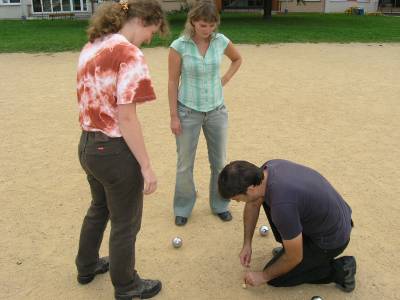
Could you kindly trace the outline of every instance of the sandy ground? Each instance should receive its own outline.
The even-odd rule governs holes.
[[[137,241],[137,268],[143,277],[160,278],[165,286],[157,299],[309,299],[316,294],[326,299],[400,299],[398,271],[400,267],[400,244],[398,236],[400,229],[398,196],[400,192],[400,101],[400,44],[292,44],[287,45],[238,46],[245,61],[238,74],[225,89],[226,102],[230,113],[228,160],[245,159],[258,164],[273,158],[284,158],[308,165],[318,170],[328,178],[353,208],[355,224],[351,243],[345,253],[356,256],[358,262],[357,287],[352,294],[344,294],[332,285],[319,286],[307,285],[291,288],[274,288],[267,286],[244,290],[241,285],[242,269],[238,257],[242,242],[242,204],[232,203],[233,222],[223,223],[209,212],[208,189],[209,170],[206,147],[203,136],[198,149],[195,174],[199,197],[187,227],[179,228],[173,225],[172,204],[176,159],[174,139],[169,129],[169,113],[167,99],[167,49],[145,49],[159,101],[140,106],[139,112],[149,152],[159,179],[159,190],[146,198],[142,228]],[[75,70],[78,53],[63,53],[51,55],[0,54],[0,128],[2,142],[0,148],[0,254],[0,299],[113,299],[113,289],[108,275],[99,276],[88,286],[77,285],[74,262],[81,222],[90,200],[89,188],[77,159],[77,145],[79,134],[75,88]],[[271,256],[271,248],[276,246],[272,236],[261,237],[257,233],[254,237],[252,269],[259,271]],[[177,235],[183,237],[184,245],[179,251],[171,247],[171,239]],[[108,230],[100,254],[108,254]],[[267,223],[266,217],[261,213],[258,226]]]

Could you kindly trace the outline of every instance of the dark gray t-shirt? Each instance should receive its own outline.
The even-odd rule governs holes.
[[[301,233],[306,236],[323,249],[334,249],[344,245],[350,239],[351,225],[351,209],[340,195],[324,177],[313,169],[285,160],[270,160],[262,166],[267,169],[268,174],[267,183],[267,189],[264,201],[270,209],[271,217],[272,221],[283,239],[288,240],[292,239]]]

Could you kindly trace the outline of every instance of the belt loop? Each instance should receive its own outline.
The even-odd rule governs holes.
[[[97,132],[94,132],[94,141],[97,142],[107,142],[111,140],[112,138],[109,137],[105,134],[99,131],[95,131]]]
[[[89,133],[87,131],[83,131],[84,143],[83,150],[82,148],[83,153],[86,153],[86,149],[88,141]]]

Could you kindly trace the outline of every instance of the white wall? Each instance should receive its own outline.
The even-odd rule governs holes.
[[[25,10],[24,9],[23,5],[15,5],[17,4],[5,5],[1,4],[0,7],[0,19],[20,19],[22,15],[22,14],[21,10]]]
[[[31,0],[21,0],[21,4],[0,5],[0,19],[21,19],[22,15],[28,18],[31,17],[35,18],[45,16],[49,14],[48,12],[40,13],[32,13],[32,4]],[[76,17],[81,16],[87,18],[91,13],[91,7],[90,0],[87,0],[88,11],[74,12]]]
[[[280,3],[280,12],[284,12],[286,7],[288,10],[288,12],[317,12],[322,13],[324,12],[323,5],[324,7],[323,2],[325,0],[317,1],[306,1],[305,4],[300,3],[299,5],[298,5],[296,0],[281,0]]]
[[[0,19],[21,19],[22,16],[27,17],[31,16],[31,0],[21,0],[19,4],[4,5],[0,5]]]
[[[179,1],[173,0],[163,0],[162,2],[162,6],[165,11],[178,10],[181,8],[181,4],[183,4]]]
[[[33,16],[41,16],[43,13],[32,14],[31,0],[21,0],[21,4],[0,5],[0,19],[21,19],[22,16],[28,17]],[[177,0],[163,0],[162,3],[163,6],[166,11],[179,10],[181,5],[181,2]],[[82,16],[86,17],[90,16],[91,12],[91,7],[90,0],[87,1],[88,8],[88,12],[74,12],[76,17]],[[48,15],[44,12],[43,15]],[[97,6],[97,4],[94,5]]]
[[[365,13],[375,12],[377,11],[378,5],[378,0],[347,1],[338,1],[326,0],[325,7],[325,12],[329,13],[336,12],[343,12],[348,8],[353,7],[357,7],[364,8]]]

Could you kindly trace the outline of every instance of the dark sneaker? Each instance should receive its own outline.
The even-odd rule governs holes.
[[[278,255],[282,250],[283,252],[283,247],[276,247],[272,249],[272,255],[274,256]]]
[[[232,220],[232,216],[230,212],[228,211],[220,213],[217,214],[220,219],[225,222],[231,221]]]
[[[178,226],[184,226],[187,222],[188,218],[180,216],[176,216],[175,219],[175,224]]]
[[[115,292],[115,299],[118,300],[130,300],[134,298],[146,299],[151,298],[158,294],[162,287],[161,281],[157,280],[141,279],[141,283],[139,287],[128,291],[126,292]]]
[[[344,279],[342,284],[337,284],[338,288],[345,292],[352,292],[355,288],[355,283],[356,265],[356,261],[354,257],[352,256],[344,256],[337,259],[341,261],[345,274]]]
[[[268,268],[272,265],[282,256],[284,252],[284,248],[282,247],[276,247],[272,249],[272,253],[273,257],[269,260],[267,264],[265,265],[264,270]]]
[[[109,257],[107,256],[108,257],[103,257],[98,260],[94,273],[84,275],[82,274],[78,274],[77,279],[77,281],[81,284],[87,284],[91,282],[94,278],[96,275],[106,273],[109,269]]]

